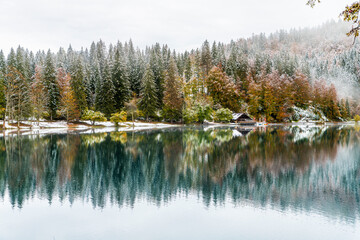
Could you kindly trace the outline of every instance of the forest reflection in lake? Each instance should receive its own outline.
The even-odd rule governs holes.
[[[359,143],[360,132],[351,127],[311,128],[306,130],[297,127],[288,128],[274,128],[249,130],[232,128],[203,130],[190,128],[156,131],[147,131],[135,133],[117,132],[93,134],[75,134],[42,136],[35,135],[0,138],[0,190],[2,197],[7,189],[12,204],[21,207],[24,200],[36,196],[45,197],[50,202],[56,194],[63,200],[90,199],[94,207],[103,207],[107,199],[119,205],[126,203],[132,205],[137,197],[144,197],[159,204],[170,200],[180,192],[185,193],[196,192],[200,194],[205,205],[222,203],[226,197],[230,197],[234,203],[244,200],[250,200],[254,204],[262,205],[270,203],[282,209],[289,207],[305,209],[318,208],[325,212],[330,211],[344,217],[355,217],[359,215],[360,148]]]
[[[80,201],[91,205],[95,209],[105,209],[107,205],[136,208],[137,199],[153,203],[161,208],[164,204],[184,198],[196,196],[206,208],[213,206],[226,207],[234,207],[245,204],[261,208],[270,207],[286,213],[287,211],[314,212],[322,216],[354,223],[360,219],[360,128],[347,126],[327,127],[298,127],[294,126],[246,129],[234,128],[183,128],[134,132],[118,132],[87,134],[72,133],[60,135],[37,135],[0,137],[0,194],[3,201],[8,201],[15,208],[25,208],[24,203],[33,199],[46,200],[50,205],[55,201],[74,203]]]

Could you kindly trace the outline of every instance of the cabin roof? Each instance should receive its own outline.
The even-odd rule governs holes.
[[[239,118],[243,118],[251,120],[253,120],[250,116],[245,113],[233,113],[232,116],[232,120],[238,120]]]

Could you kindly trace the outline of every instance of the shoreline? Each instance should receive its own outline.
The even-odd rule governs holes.
[[[7,124],[5,129],[1,129],[0,136],[18,135],[47,134],[87,133],[89,134],[94,133],[100,133],[118,131],[122,131],[126,132],[135,131],[151,130],[184,127],[192,127],[201,126],[207,129],[211,128],[224,127],[256,128],[263,128],[277,126],[288,126],[313,127],[351,125],[355,125],[355,121],[345,122],[327,122],[323,124],[310,123],[306,122],[282,123],[269,123],[266,125],[240,125],[236,123],[220,123],[208,122],[204,124],[175,124],[151,122],[134,122],[134,127],[132,122],[126,122],[122,123],[117,127],[112,122],[97,122],[93,125],[88,121],[82,121],[75,123],[68,123],[64,121],[44,121],[40,122],[40,126],[37,126],[37,122],[23,121],[21,124],[20,128]]]

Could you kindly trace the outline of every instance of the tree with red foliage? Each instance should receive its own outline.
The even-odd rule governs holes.
[[[233,81],[218,67],[214,66],[209,72],[208,76],[206,80],[208,92],[213,99],[214,104],[220,104],[223,108],[228,108],[233,111],[240,111],[240,96],[238,91]]]

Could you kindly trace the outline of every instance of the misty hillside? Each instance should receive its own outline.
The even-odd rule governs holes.
[[[358,98],[360,79],[359,80],[360,69],[359,46],[352,37],[347,37],[346,34],[351,28],[351,24],[340,21],[329,21],[317,27],[301,29],[293,29],[289,31],[279,31],[269,35],[261,34],[255,35],[247,39],[240,39],[224,46],[227,59],[234,50],[239,55],[246,55],[250,63],[254,64],[258,61],[264,62],[265,59],[272,67],[281,68],[279,64],[290,65],[290,68],[299,68],[312,79],[324,78],[328,83],[334,83],[340,97],[350,97]]]

